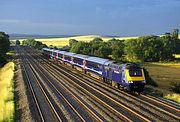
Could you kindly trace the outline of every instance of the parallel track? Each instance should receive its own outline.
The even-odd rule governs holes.
[[[28,47],[27,54],[32,67],[30,68],[34,70],[34,74],[38,74],[45,79],[46,83],[51,90],[57,93],[57,95],[61,96],[64,100],[77,115],[79,114],[80,121],[87,121],[87,118],[80,112],[78,108],[76,108],[69,98],[67,99],[66,95],[62,94],[59,89],[63,89],[64,93],[69,94],[81,107],[88,113],[93,115],[96,121],[180,121],[179,106],[171,103],[167,104],[167,102],[162,102],[155,98],[147,95],[139,95],[141,96],[132,95],[117,89],[87,75],[85,75],[63,64],[58,63],[54,64],[54,62],[44,59],[38,51],[32,50]],[[106,118],[103,116],[110,116]]]
[[[34,111],[32,112],[37,112],[32,114],[36,114],[36,118],[32,118],[35,119],[37,121],[46,122],[44,121],[49,121],[62,122],[61,118],[60,117],[57,113],[57,112],[52,104],[52,103],[49,99],[47,95],[40,84],[39,85],[39,80],[35,73],[34,72],[31,68],[31,65],[27,59],[21,51],[18,51],[19,55],[21,66],[22,67],[25,74],[25,79],[30,89],[28,92],[31,92],[28,94],[31,94],[34,102],[33,101],[33,106],[36,107],[36,111]],[[44,100],[42,105],[42,100],[40,100],[40,94],[42,95],[41,98],[42,99]],[[41,92],[38,92],[37,94],[37,89],[40,89]],[[34,82],[38,83],[36,85],[32,83]],[[43,108],[46,107],[46,109]],[[32,104],[32,99],[31,102]],[[32,81],[33,78],[33,82]],[[30,97],[29,95],[28,97]],[[34,110],[34,108],[32,109]],[[37,88],[38,87],[40,88]],[[47,110],[49,111],[46,111]]]

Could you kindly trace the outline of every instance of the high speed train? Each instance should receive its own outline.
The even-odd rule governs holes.
[[[50,58],[54,58],[59,60],[64,63],[68,64],[73,67],[77,67],[81,69],[84,73],[91,73],[96,75],[100,77],[105,82],[112,84],[112,86],[116,87],[117,88],[122,88],[129,92],[136,92],[139,94],[142,92],[146,83],[146,82],[143,69],[136,64],[134,63],[126,63],[113,61],[108,59],[91,56],[73,53],[71,52],[62,51],[53,49],[45,48],[43,48],[42,50],[44,55]]]

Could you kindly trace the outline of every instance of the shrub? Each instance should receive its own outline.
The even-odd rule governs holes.
[[[180,83],[172,83],[172,86],[170,87],[170,91],[177,93],[180,93]]]
[[[146,80],[146,84],[149,85],[156,87],[158,86],[156,82],[150,77],[148,72],[144,67],[144,72]]]

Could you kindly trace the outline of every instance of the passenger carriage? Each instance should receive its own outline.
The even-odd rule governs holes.
[[[94,77],[103,79],[103,81],[107,82],[113,86],[118,88],[122,88],[127,90],[128,91],[141,93],[142,92],[146,82],[145,79],[144,73],[142,68],[141,68],[136,64],[132,63],[128,63],[120,62],[118,63],[114,61],[107,59],[85,55],[78,54],[69,52],[56,50],[45,48],[43,48],[43,54],[49,57],[54,57],[52,58],[60,59],[60,61],[68,65],[76,68],[76,69],[80,68],[85,73],[87,73]]]

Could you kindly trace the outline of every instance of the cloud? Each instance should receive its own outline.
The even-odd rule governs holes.
[[[14,19],[0,19],[0,23],[20,23],[25,21]]]
[[[0,26],[7,26],[9,27],[14,26],[24,28],[39,28],[37,29],[41,28],[42,30],[42,28],[46,29],[51,28],[51,29],[55,28],[68,29],[77,29],[75,28],[84,29],[90,28],[94,27],[91,25],[75,24],[68,23],[56,22],[42,22],[32,21],[26,20],[10,19],[0,19]]]

